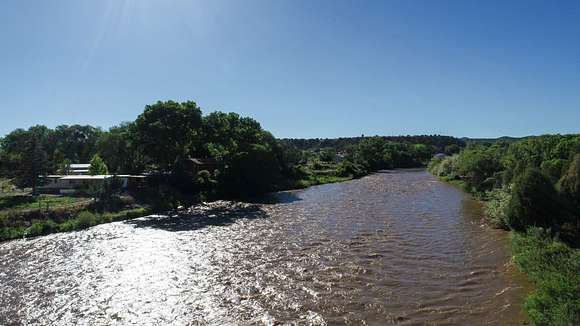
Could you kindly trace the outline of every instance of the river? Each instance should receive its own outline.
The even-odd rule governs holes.
[[[510,262],[508,233],[484,226],[482,207],[459,189],[441,182],[423,170],[396,170],[371,175],[358,180],[275,194],[265,204],[235,204],[227,210],[210,207],[200,207],[176,216],[155,216],[101,225],[82,231],[0,243],[0,325],[9,325],[378,325],[519,325],[523,319],[521,303],[527,290],[523,278]]]

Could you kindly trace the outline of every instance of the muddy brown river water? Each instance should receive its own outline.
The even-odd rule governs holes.
[[[398,170],[373,175],[349,182],[312,187],[305,190],[275,194],[269,203],[250,205],[237,204],[229,210],[201,208],[173,217],[155,216],[101,225],[79,232],[55,234],[39,238],[0,243],[0,325],[379,325],[519,325],[522,321],[521,303],[527,287],[523,278],[510,263],[508,233],[483,226],[481,206],[457,188],[440,182],[423,170]]]

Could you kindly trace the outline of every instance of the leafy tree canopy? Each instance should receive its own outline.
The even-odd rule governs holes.
[[[200,135],[199,137],[202,117],[201,110],[195,102],[189,101],[181,103],[169,101],[164,102],[160,101],[152,105],[147,105],[143,113],[137,117],[135,124],[136,139],[144,154],[150,163],[156,165],[162,170],[171,171],[178,162],[188,157],[193,155],[199,150],[202,143]]]
[[[100,156],[96,153],[91,160],[90,162],[89,173],[91,175],[106,175],[108,174],[108,170],[107,166]]]

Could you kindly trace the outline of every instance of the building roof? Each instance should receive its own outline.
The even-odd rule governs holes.
[[[142,175],[48,175],[46,176],[42,176],[44,177],[53,179],[72,180],[97,180],[115,177],[124,178],[134,178],[138,179],[145,178],[148,176]]]
[[[110,175],[68,175],[62,177],[61,180],[103,180],[114,176]]]
[[[219,163],[215,160],[216,159],[211,158],[190,158],[189,160],[195,164],[200,165],[214,165]]]
[[[70,164],[69,167],[71,169],[88,169],[90,168],[90,164]]]

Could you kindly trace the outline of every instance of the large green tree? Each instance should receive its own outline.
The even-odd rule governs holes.
[[[182,161],[189,156],[194,155],[199,149],[202,142],[199,136],[202,118],[200,109],[195,102],[189,101],[181,103],[170,101],[164,102],[160,101],[152,105],[147,105],[143,113],[137,117],[135,124],[136,140],[138,145],[153,167],[163,171],[172,171]]]
[[[40,182],[40,176],[46,174],[51,171],[53,167],[50,161],[48,152],[53,146],[51,141],[52,131],[44,126],[33,126],[27,130],[21,129],[16,129],[5,137],[1,142],[3,168],[4,176],[14,178],[14,182],[20,187],[32,187],[34,193],[36,189]]]
[[[494,149],[482,147],[471,150],[467,150],[461,156],[458,163],[458,173],[463,179],[468,188],[469,189],[475,191],[483,191],[491,189],[498,181],[495,175],[502,170],[500,159],[495,154]]]
[[[224,171],[220,176],[220,183],[221,191],[227,195],[232,196],[240,196],[245,197],[263,193],[274,190],[277,183],[281,181],[280,165],[276,158],[274,151],[267,145],[252,144],[248,149],[235,153],[226,166]]]
[[[361,162],[365,163],[370,171],[376,171],[382,169],[389,169],[394,167],[392,152],[387,150],[388,143],[382,137],[370,137],[372,138],[367,138],[360,142],[357,148],[356,155],[356,159]]]
[[[52,140],[54,144],[54,150],[48,151],[51,156],[52,160],[55,164],[59,164],[65,160],[69,160],[74,163],[87,163],[96,152],[96,143],[102,133],[102,129],[90,126],[72,125],[60,125],[55,128]]]
[[[124,123],[120,125],[113,127],[107,132],[103,133],[97,142],[97,150],[99,154],[103,159],[111,172],[118,174],[127,173],[137,173],[142,172],[145,168],[145,163],[143,155],[138,146],[135,133],[135,123]]]

